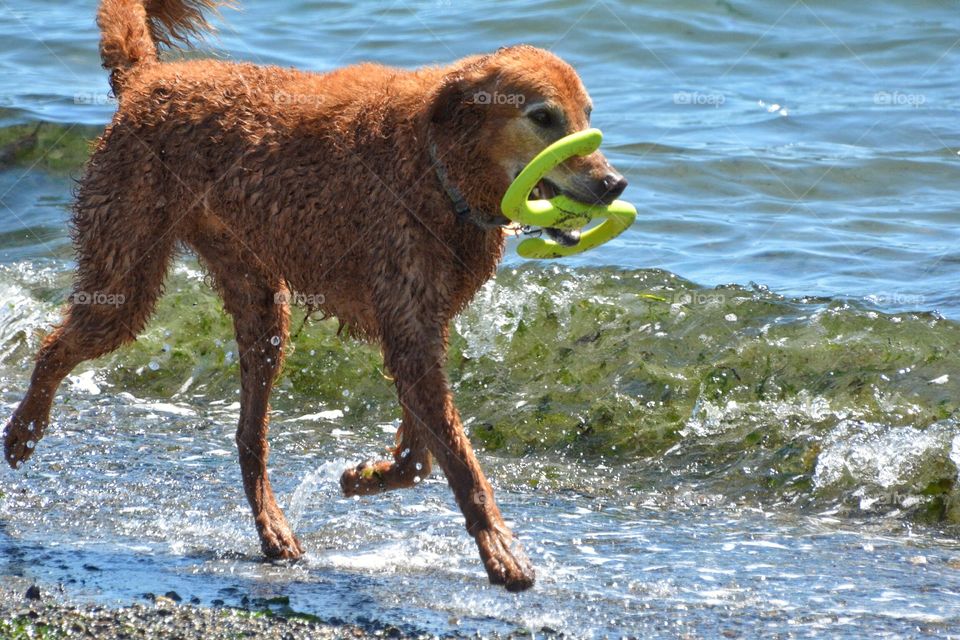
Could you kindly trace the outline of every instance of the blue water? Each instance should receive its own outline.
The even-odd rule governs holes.
[[[375,455],[391,436],[334,421],[273,443],[278,485],[312,554],[297,568],[260,564],[230,450],[235,411],[208,410],[213,398],[181,394],[173,411],[157,397],[136,398],[89,376],[73,378],[51,430],[26,474],[0,470],[0,542],[9,572],[70,585],[69,596],[118,602],[174,588],[209,602],[286,595],[294,608],[327,617],[401,622],[412,630],[490,634],[551,629],[575,636],[824,636],[931,637],[960,633],[960,550],[950,529],[917,526],[892,514],[857,522],[828,508],[800,513],[778,497],[765,503],[709,491],[692,479],[734,473],[699,462],[698,451],[746,409],[723,398],[697,404],[686,423],[683,474],[664,451],[624,462],[574,461],[533,458],[483,458],[544,577],[534,593],[514,597],[489,589],[438,475],[421,492],[356,502],[336,498],[336,473],[348,463]],[[829,326],[831,314],[908,313],[914,328],[932,318],[922,343],[951,349],[960,312],[960,130],[960,1],[748,1],[393,1],[366,3],[249,0],[216,21],[220,35],[201,44],[203,55],[320,70],[371,60],[408,67],[439,63],[521,41],[551,49],[575,65],[595,101],[594,124],[605,132],[604,151],[631,182],[625,195],[640,211],[633,228],[604,248],[564,262],[589,272],[601,266],[670,272],[706,288],[729,284],[758,292],[768,317],[720,316],[749,324],[737,351],[787,318],[841,350],[854,338]],[[855,489],[868,475],[885,490],[898,490],[905,478],[924,477],[924,464],[960,465],[960,431],[951,401],[918,390],[955,389],[960,371],[946,370],[918,347],[926,360],[907,364],[870,398],[898,415],[887,425],[856,425],[848,414],[808,394],[750,409],[787,426],[786,448],[809,436],[821,451],[813,484],[853,477],[846,495],[875,499]],[[3,401],[11,405],[25,388],[35,336],[54,322],[71,271],[67,211],[80,165],[56,169],[39,160],[0,165],[0,273]],[[0,2],[0,128],[45,122],[65,140],[108,123],[114,108],[99,60],[92,2]],[[679,342],[658,349],[637,345],[615,375],[637,360],[668,361]],[[526,312],[501,300],[480,308],[503,314]],[[531,488],[530,477],[557,478],[549,490]],[[761,474],[745,451],[741,475]],[[359,434],[332,439],[324,433],[345,426]],[[522,265],[511,246],[505,269]],[[909,378],[913,365],[922,367],[924,379]],[[111,571],[92,572],[82,565],[107,565]],[[807,310],[800,298],[826,305]]]
[[[522,41],[550,48],[576,65],[596,103],[594,124],[605,132],[605,150],[632,183],[627,195],[639,208],[638,223],[615,246],[580,257],[579,263],[664,268],[705,285],[757,282],[787,295],[817,295],[875,299],[888,308],[936,310],[955,316],[960,308],[955,275],[960,260],[956,170],[960,161],[958,58],[960,7],[957,2],[812,2],[789,3],[725,2],[496,2],[386,2],[373,5],[336,2],[246,2],[241,11],[225,11],[219,36],[206,44],[222,57],[322,70],[368,59],[410,67],[436,63]],[[89,3],[24,3],[0,8],[0,105],[7,108],[4,121],[41,119],[64,123],[103,124],[110,116],[106,79],[98,64],[96,32]],[[2,200],[6,201],[30,185],[17,185]]]

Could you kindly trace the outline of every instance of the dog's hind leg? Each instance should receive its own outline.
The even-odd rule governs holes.
[[[154,212],[138,211],[135,197],[98,200],[102,205],[94,206],[81,190],[74,221],[78,264],[74,288],[64,320],[44,341],[38,353],[28,391],[4,430],[5,459],[14,469],[32,454],[48,423],[51,406],[57,388],[69,372],[81,362],[106,354],[135,339],[148,320],[161,293],[163,281],[173,249],[173,234],[163,232],[161,216],[154,216],[148,224],[142,220]]]
[[[398,429],[396,446],[392,450],[393,460],[384,460],[373,463],[364,462],[356,467],[344,471],[340,480],[341,488],[345,496],[374,494],[395,489],[413,487],[431,472],[431,456],[422,435],[417,429],[413,418],[405,408],[402,423]]]
[[[223,299],[225,308],[233,316],[241,373],[241,410],[236,438],[244,490],[252,510],[263,553],[270,558],[299,558],[303,553],[303,548],[293,533],[276,501],[267,472],[268,452],[269,398],[274,381],[281,368],[284,346],[288,336],[289,311],[287,290],[281,278],[270,275],[251,251],[242,248],[241,243],[226,226],[218,226],[190,242],[208,268]]]

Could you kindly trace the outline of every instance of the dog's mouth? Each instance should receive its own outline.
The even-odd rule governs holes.
[[[580,240],[581,234],[579,229],[568,230],[547,227],[543,230],[549,238],[554,241],[563,246],[570,247],[577,245]],[[530,193],[529,200],[536,200],[543,199],[548,200],[559,194],[570,196],[564,192],[553,183],[544,178],[538,183]]]

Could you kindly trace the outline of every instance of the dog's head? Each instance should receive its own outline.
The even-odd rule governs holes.
[[[550,52],[530,46],[523,45],[502,49],[491,55],[464,59],[444,78],[430,100],[429,120],[438,162],[442,164],[472,209],[489,218],[482,222],[494,222],[499,214],[499,203],[508,186],[527,163],[549,144],[569,134],[589,128],[592,102],[577,74],[571,66]],[[609,204],[621,194],[627,185],[626,179],[614,169],[599,151],[586,156],[571,158],[549,173],[533,192],[533,197],[550,198],[559,193],[588,204]]]

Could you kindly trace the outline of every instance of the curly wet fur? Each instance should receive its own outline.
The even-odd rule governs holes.
[[[341,483],[348,496],[414,485],[416,476],[428,474],[432,457],[445,472],[492,581],[516,590],[530,587],[535,575],[502,518],[460,422],[444,371],[449,323],[493,273],[504,249],[501,229],[458,219],[434,169],[430,144],[471,207],[474,222],[492,222],[510,178],[503,166],[529,159],[544,143],[521,126],[516,105],[477,105],[476,91],[516,91],[563,104],[571,128],[586,127],[586,94],[572,69],[550,53],[524,45],[413,72],[367,63],[323,74],[208,60],[160,63],[156,46],[187,38],[206,26],[202,11],[217,4],[208,0],[102,0],[98,14],[103,62],[119,99],[119,110],[96,145],[79,188],[72,220],[78,264],[74,296],[63,321],[41,345],[28,393],[5,430],[6,457],[14,467],[27,458],[46,427],[53,395],[64,376],[79,363],[111,351],[136,338],[151,316],[176,244],[190,246],[207,269],[234,320],[240,355],[242,399],[237,437],[244,487],[266,555],[296,558],[304,552],[275,501],[266,472],[269,391],[281,365],[288,330],[290,290],[312,296],[321,309],[382,346],[386,367],[394,378],[404,415],[394,459],[345,471]],[[122,295],[123,305],[83,304],[79,296],[91,293]],[[573,168],[594,173],[608,166],[600,155]]]

